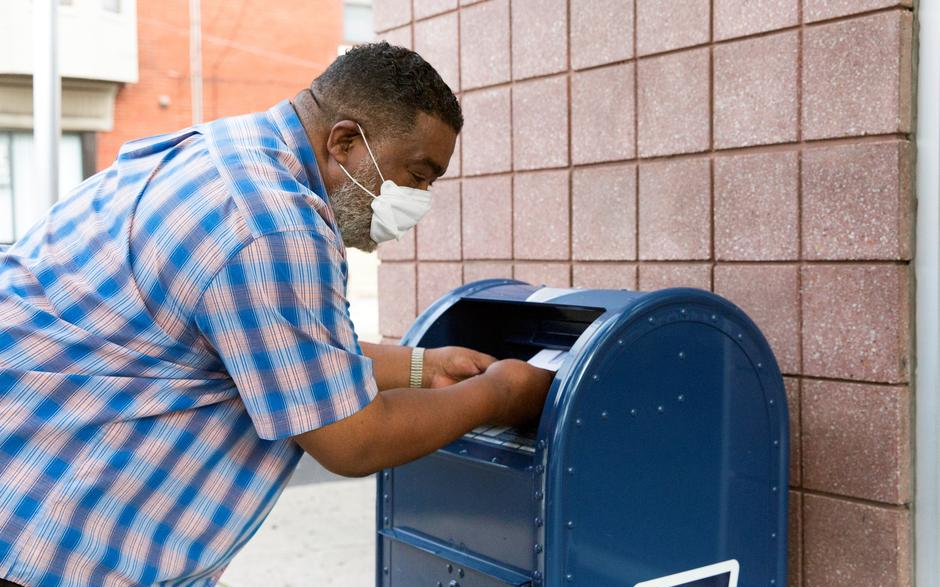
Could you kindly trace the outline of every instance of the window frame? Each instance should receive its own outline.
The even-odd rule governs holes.
[[[374,4],[372,0],[342,0],[342,7],[343,12],[342,21],[343,34],[342,41],[338,49],[339,56],[344,52],[343,49],[348,48],[361,43],[369,42],[374,39]],[[347,7],[367,8],[369,9],[371,25],[367,28],[370,32],[368,39],[351,39],[346,37],[347,29]]]
[[[12,240],[8,241],[0,239],[0,248],[13,244],[17,238],[17,195],[14,190],[15,180],[15,166],[13,162],[13,137],[17,134],[33,135],[33,129],[0,127],[0,142],[6,141],[9,163],[9,177],[11,198],[9,210],[0,210],[0,213],[8,213],[11,219],[12,233]],[[79,155],[81,159],[81,177],[83,181],[96,173],[97,137],[96,133],[92,131],[64,131],[62,135],[76,136],[79,140]]]
[[[108,14],[115,15],[122,15],[124,11],[123,0],[99,0],[99,6],[102,11]],[[109,8],[108,6],[109,2],[114,2],[116,9]]]
[[[15,195],[13,190],[13,186],[15,181],[14,174],[14,166],[12,162],[12,145],[14,129],[0,128],[0,142],[6,143],[8,165],[9,165],[8,173],[10,200],[10,208],[5,212],[9,212],[11,232],[10,234],[11,240],[4,240],[0,235],[0,248],[11,245],[16,240],[16,214]]]

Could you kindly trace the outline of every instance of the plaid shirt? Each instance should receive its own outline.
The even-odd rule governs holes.
[[[28,586],[211,585],[263,521],[303,453],[289,438],[348,416],[366,406],[377,393],[370,360],[362,356],[348,313],[345,253],[310,144],[290,103],[285,101],[266,112],[220,120],[178,132],[126,143],[114,165],[84,182],[18,242],[0,254],[0,576]]]

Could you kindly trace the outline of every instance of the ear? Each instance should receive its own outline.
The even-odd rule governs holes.
[[[356,122],[349,120],[343,120],[334,124],[330,131],[327,141],[326,149],[337,162],[347,166],[350,152],[357,138],[361,141],[361,135]]]

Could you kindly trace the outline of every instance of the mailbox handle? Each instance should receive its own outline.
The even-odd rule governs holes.
[[[442,559],[445,562],[449,562],[513,587],[531,587],[531,578],[517,571],[468,553],[456,550],[447,545],[410,531],[403,529],[383,529],[379,529],[379,534],[389,539],[412,547]]]

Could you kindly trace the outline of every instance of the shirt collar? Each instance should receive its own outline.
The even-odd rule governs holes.
[[[325,201],[329,201],[327,192],[320,173],[315,153],[300,119],[293,106],[289,100],[283,100],[268,110],[268,117],[292,152],[297,156],[302,165],[308,187]]]

